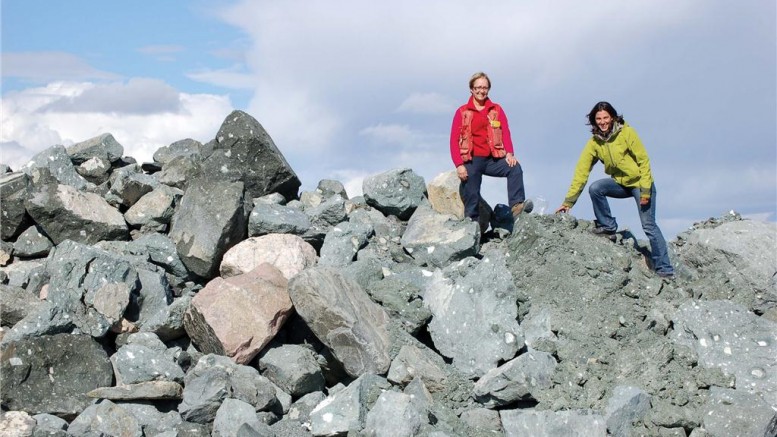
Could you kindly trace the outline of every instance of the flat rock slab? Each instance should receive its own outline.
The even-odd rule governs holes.
[[[101,387],[93,390],[87,393],[88,397],[115,400],[153,400],[176,399],[182,399],[183,387],[178,383],[170,381],[151,381],[134,384],[123,385],[111,387]]]

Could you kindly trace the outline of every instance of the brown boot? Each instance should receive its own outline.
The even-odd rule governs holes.
[[[532,211],[534,206],[531,200],[527,199],[527,200],[521,203],[514,204],[511,209],[513,218],[515,218],[522,213],[529,213]]]

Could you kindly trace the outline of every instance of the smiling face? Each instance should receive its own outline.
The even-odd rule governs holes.
[[[603,132],[608,132],[612,125],[613,119],[611,115],[605,110],[600,110],[595,115],[595,122],[599,129]]]
[[[473,97],[477,102],[481,104],[485,101],[488,96],[490,85],[488,79],[482,77],[475,80],[472,84],[471,93]]]

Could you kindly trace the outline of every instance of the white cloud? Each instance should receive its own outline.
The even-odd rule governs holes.
[[[57,82],[46,86],[6,94],[2,100],[3,111],[0,120],[1,129],[0,143],[14,143],[30,153],[25,157],[15,152],[6,156],[5,145],[2,160],[13,168],[21,167],[36,153],[56,144],[69,145],[109,132],[124,146],[125,154],[134,157],[140,162],[151,161],[153,154],[158,148],[184,138],[191,138],[204,142],[212,140],[223,120],[233,109],[228,97],[215,95],[178,93],[179,108],[174,112],[131,114],[112,112],[75,112],[60,111],[50,105],[64,97],[83,96],[85,91],[95,89],[97,85],[90,83],[79,83]],[[85,107],[91,106],[88,102],[81,101]],[[143,90],[133,88],[140,94],[144,94]],[[157,85],[151,83],[152,89]]]
[[[187,77],[193,80],[218,86],[230,89],[252,89],[256,86],[257,78],[255,75],[241,71],[244,69],[240,64],[227,69],[210,70],[210,69],[187,73]]]
[[[358,171],[351,169],[344,169],[342,170],[334,170],[332,173],[333,177],[342,182],[347,194],[351,198],[362,195],[363,181],[366,177],[370,176],[370,174],[366,172]]]
[[[88,84],[84,85],[80,93],[63,96],[40,108],[41,112],[71,112],[75,113],[94,112],[125,114],[151,114],[168,112],[174,113],[182,109],[178,91],[169,85],[160,80],[143,78],[132,78],[126,83]]]
[[[247,112],[253,116],[260,122],[280,148],[291,156],[325,152],[329,149],[344,146],[337,142],[337,133],[342,126],[341,116],[314,96],[315,92],[306,84],[283,80],[280,76],[271,83],[265,80],[258,81],[256,91],[248,106]]]
[[[458,105],[451,97],[446,96],[436,93],[413,93],[404,100],[397,109],[398,112],[406,112],[422,114],[433,114],[442,113],[449,114],[454,112]]]
[[[595,7],[574,1],[511,3],[490,6],[459,2],[401,0],[387,4],[351,0],[338,2],[336,7],[326,2],[243,0],[220,13],[223,20],[241,29],[247,36],[245,63],[247,74],[255,76],[252,99],[246,110],[257,118],[292,162],[300,163],[299,173],[320,172],[324,161],[336,156],[360,156],[360,135],[416,141],[415,137],[442,136],[442,140],[433,142],[441,160],[447,160],[447,136],[456,100],[467,101],[467,81],[475,70],[485,70],[496,79],[494,91],[513,98],[524,87],[553,84],[562,79],[580,80],[572,66],[614,56],[618,49],[649,38],[667,27],[683,22],[697,2],[679,4],[666,0],[638,2],[626,9],[619,0],[599,1]],[[484,20],[475,39],[464,36],[477,20]],[[397,121],[389,116],[424,115],[424,120]],[[352,164],[358,171],[369,164],[355,158]],[[198,79],[225,84],[228,80],[217,80],[215,75]],[[394,125],[406,125],[411,134]],[[596,49],[606,43],[606,49]]]
[[[96,69],[91,66],[83,59],[70,53],[62,52],[4,52],[0,55],[2,59],[2,67],[1,72],[3,77],[13,77],[42,82],[57,80],[112,79],[119,78],[116,74]]]
[[[717,213],[733,210],[742,213],[744,208],[756,208],[755,214],[759,214],[767,202],[777,200],[777,173],[775,169],[776,162],[773,155],[770,162],[768,158],[744,165],[731,166],[726,163],[719,163],[695,169],[693,173],[683,172],[667,172],[663,177],[663,191],[659,185],[659,194],[667,206],[688,211],[703,210],[715,205],[719,205]]]
[[[0,163],[8,165],[14,170],[19,170],[22,164],[27,162],[34,153],[20,145],[17,141],[11,141],[9,142],[0,142]]]
[[[633,2],[626,9],[620,1],[600,1],[594,6],[576,1],[513,3],[490,6],[459,2],[431,1],[427,2],[399,1],[388,4],[367,3],[355,0],[338,2],[336,7],[324,2],[289,1],[281,3],[258,0],[245,0],[238,3],[223,13],[224,19],[242,29],[252,38],[254,44],[246,55],[252,68],[264,77],[284,76],[317,81],[338,89],[340,84],[369,83],[375,87],[374,77],[405,77],[422,84],[448,76],[459,78],[465,85],[470,73],[479,68],[511,68],[519,61],[522,71],[535,71],[540,78],[556,72],[558,68],[595,56],[608,57],[621,47],[670,25],[681,23],[693,9],[696,2],[675,3],[668,0]],[[464,36],[479,18],[485,20],[475,39]]]
[[[417,138],[418,134],[413,132],[407,125],[389,125],[379,124],[377,125],[368,127],[360,131],[361,135],[368,137],[376,141],[384,143],[404,145],[409,145]]]

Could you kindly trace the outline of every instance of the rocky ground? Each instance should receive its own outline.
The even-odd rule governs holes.
[[[298,193],[300,181],[258,121],[238,110],[227,117],[215,139],[205,144],[187,138],[158,150],[152,163],[137,164],[108,133],[69,147],[53,146],[18,171],[0,168],[0,321],[1,435],[234,436],[494,436],[734,436],[776,436],[777,427],[777,225],[745,220],[735,213],[699,222],[668,244],[677,275],[671,280],[658,278],[646,264],[649,247],[624,229],[613,242],[590,233],[593,223],[567,215],[522,214],[514,223],[503,205],[481,207],[482,223],[464,221],[454,172],[426,181],[409,169],[396,169],[364,179],[363,196],[350,198],[339,181],[322,180],[315,191]]]

